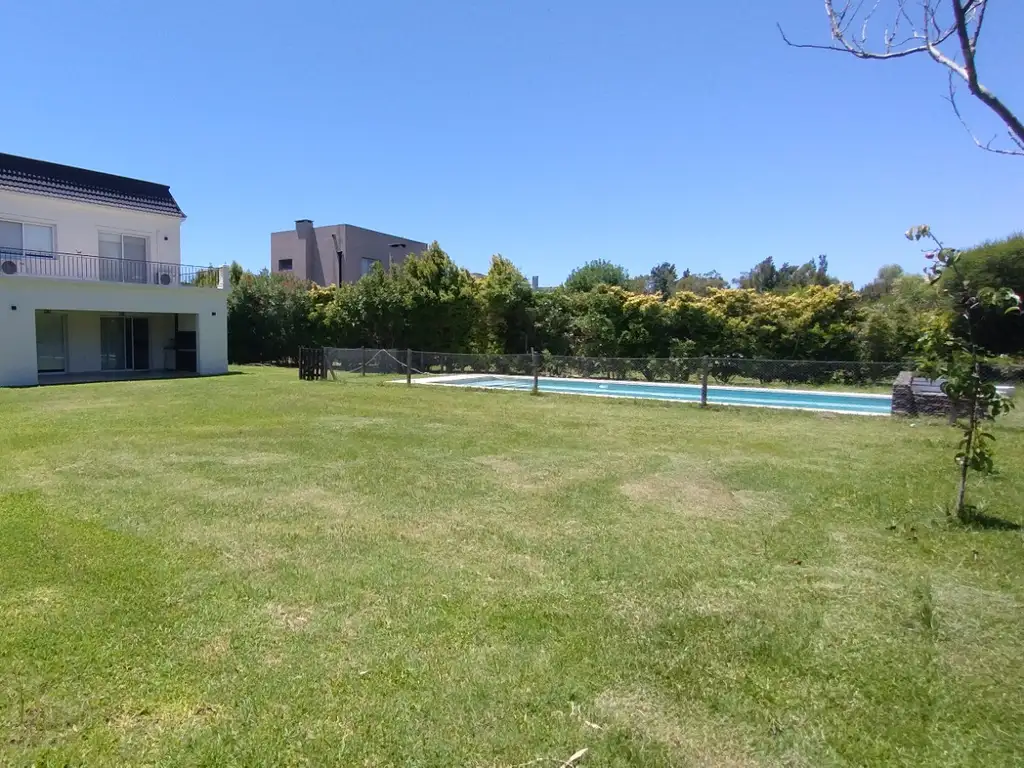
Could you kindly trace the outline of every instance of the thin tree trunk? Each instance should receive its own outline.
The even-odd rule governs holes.
[[[960,473],[960,479],[957,498],[956,509],[957,518],[962,522],[967,522],[966,515],[965,498],[967,477],[968,477],[970,453],[972,448],[973,427],[976,416],[972,409],[971,422],[972,429],[968,434],[963,458],[961,462]]]
[[[971,384],[968,404],[970,409],[966,439],[960,470],[960,481],[958,491],[956,510],[958,519],[962,522],[968,522],[965,499],[966,485],[973,446],[973,439],[977,425],[978,413],[977,405],[980,376],[978,349],[973,321],[973,307],[966,288],[967,282],[954,261],[952,267],[954,274],[960,283],[963,296],[961,300],[965,305],[964,317],[966,321],[971,355]]]

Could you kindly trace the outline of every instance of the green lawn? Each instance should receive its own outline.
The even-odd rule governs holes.
[[[247,369],[231,377],[0,390],[0,765],[552,766],[587,747],[581,766],[1019,765],[1024,747],[1024,536],[1017,530],[962,531],[944,524],[944,506],[954,497],[953,432],[940,424],[749,409],[701,409],[684,405],[393,385],[372,376],[303,384],[293,370]],[[1024,523],[1024,413],[997,427],[1000,474],[973,484],[972,498],[990,515]]]

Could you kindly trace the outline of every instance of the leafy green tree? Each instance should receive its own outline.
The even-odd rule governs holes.
[[[938,317],[949,312],[949,297],[941,292],[922,275],[904,274],[902,269],[894,265],[888,274],[889,267],[883,267],[875,281],[865,287],[874,296],[863,304],[863,320],[858,330],[859,359],[870,361],[890,361],[907,360],[915,357],[918,351],[918,341]]]
[[[604,259],[597,259],[589,262],[573,270],[563,285],[567,290],[575,292],[587,292],[601,285],[625,287],[630,277],[626,269]]]
[[[676,290],[690,292],[700,296],[706,296],[711,289],[722,290],[729,288],[727,281],[718,272],[713,270],[705,273],[693,273],[688,269],[683,272],[682,277],[677,281]]]
[[[312,339],[310,284],[287,275],[271,274],[265,270],[258,274],[243,274],[237,286],[228,294],[228,325],[229,359],[235,363],[258,362],[282,362],[294,359],[300,346],[309,345]]]
[[[659,295],[665,300],[675,292],[678,279],[677,271],[675,265],[668,262],[664,262],[653,267],[646,281],[646,292]]]
[[[880,268],[875,279],[863,286],[860,291],[863,298],[870,301],[877,300],[890,295],[897,280],[903,277],[905,273],[902,267],[891,263]]]
[[[757,264],[750,270],[734,280],[737,287],[743,289],[747,289],[762,293],[775,290],[779,284],[780,276],[773,257],[769,256]]]
[[[401,318],[395,325],[401,330],[395,335],[396,346],[428,350],[435,349],[456,352],[469,351],[477,315],[475,292],[476,286],[468,271],[456,265],[435,241],[423,253],[411,256],[394,269],[393,287],[397,296],[397,308]]]
[[[479,294],[481,313],[481,347],[487,351],[496,352],[525,352],[535,343],[535,316],[534,295],[529,283],[521,272],[507,259],[499,255],[494,255],[486,278],[480,281]]]
[[[376,263],[370,271],[355,284],[356,290],[353,295],[356,306],[355,310],[359,317],[360,334],[362,345],[386,348],[396,348],[404,338],[406,299],[401,290],[396,279],[396,271],[386,272],[380,264]]]
[[[354,284],[343,283],[325,288],[311,288],[312,299],[311,320],[317,341],[312,346],[349,347],[358,347],[366,344],[362,326],[362,318],[358,311],[359,303],[357,297],[359,290]]]
[[[672,346],[672,330],[673,320],[672,313],[660,295],[646,294],[631,294],[623,298],[621,316],[621,326],[618,342],[618,352],[621,356],[634,358],[651,357],[668,357]]]
[[[1002,240],[990,241],[962,252],[957,264],[958,270],[974,289],[981,291],[1001,291],[1008,290],[1018,295],[1024,294],[1024,234],[1016,234]],[[981,306],[974,313],[974,331],[981,346],[992,353],[1018,355],[1024,353],[1024,318],[1020,313],[1006,314],[999,307]],[[940,283],[942,289],[955,288],[956,278],[952,272],[946,270]],[[960,316],[955,323],[959,333],[966,334],[966,323]]]
[[[537,292],[535,296],[535,344],[538,349],[545,350],[554,355],[569,355],[573,353],[573,294],[562,287],[553,290]]]
[[[828,263],[827,256],[821,254],[816,261],[809,261],[802,265],[785,263],[780,267],[776,267],[773,257],[766,258],[734,281],[739,288],[755,290],[760,293],[789,291],[812,286],[827,286],[838,282],[828,274]]]
[[[964,334],[956,334],[949,325],[938,326],[925,335],[920,369],[928,376],[943,379],[942,389],[952,402],[952,414],[963,433],[955,458],[959,468],[959,483],[954,513],[961,522],[969,523],[975,518],[975,511],[966,502],[966,486],[970,470],[984,474],[993,472],[992,434],[985,429],[983,422],[997,417],[1013,407],[1013,401],[999,394],[993,382],[987,380],[982,376],[981,364],[984,353],[976,332],[977,313],[986,310],[997,310],[1007,313],[1020,314],[1021,297],[1009,288],[993,289],[974,285],[962,267],[962,254],[955,249],[945,247],[927,226],[915,226],[906,233],[907,238],[916,241],[927,238],[937,246],[937,250],[926,255],[931,262],[930,276],[950,297],[958,320],[964,329]]]
[[[624,328],[623,305],[627,297],[633,295],[619,287],[600,284],[587,293],[578,292],[571,296],[571,329],[574,353],[585,356],[608,357],[621,357],[620,338]]]

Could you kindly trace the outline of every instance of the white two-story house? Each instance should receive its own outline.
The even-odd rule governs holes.
[[[185,217],[167,186],[139,180],[0,153],[0,386],[27,386],[50,382],[137,378],[166,375],[219,374],[227,372],[227,315],[228,271],[226,267],[189,267],[180,262],[180,226]]]

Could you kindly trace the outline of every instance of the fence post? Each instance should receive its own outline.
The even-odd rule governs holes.
[[[701,390],[700,407],[707,407],[707,394],[709,370],[709,360],[706,355],[702,360]]]
[[[532,364],[533,370],[533,387],[532,394],[539,394],[539,355],[535,349],[531,349]]]
[[[361,346],[361,375],[366,376],[366,348]]]
[[[407,385],[411,386],[412,380],[412,369],[411,365],[412,357],[412,352],[411,348],[407,348],[406,362],[407,372]]]
[[[319,347],[319,362],[320,366],[319,377],[322,380],[327,380],[328,376],[327,361],[327,352],[325,347]]]

